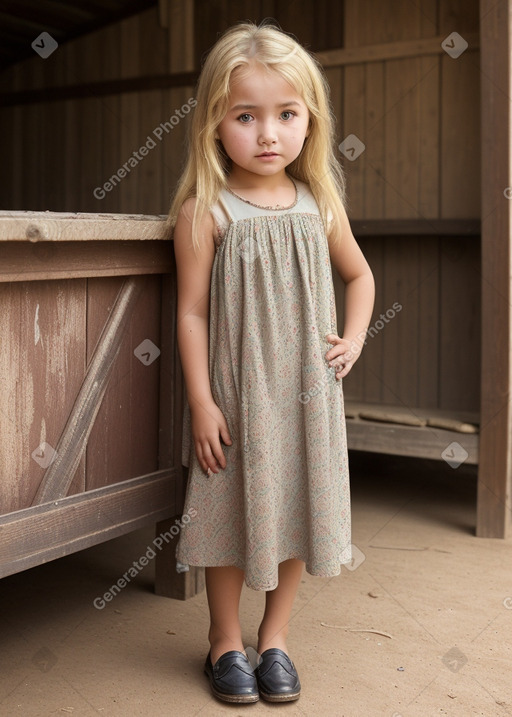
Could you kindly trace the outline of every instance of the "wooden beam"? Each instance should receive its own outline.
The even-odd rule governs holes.
[[[457,443],[469,454],[463,463],[467,464],[478,464],[479,440],[478,434],[469,434],[435,428],[410,426],[358,419],[346,418],[348,449],[437,460],[442,460],[442,453],[453,443]]]
[[[511,284],[512,188],[511,148],[512,44],[512,0],[480,0],[481,65],[482,193],[482,274],[481,412],[480,454],[477,508],[477,536],[503,538],[507,536],[510,525],[511,446],[512,436],[511,388],[512,372],[511,309]]]
[[[67,497],[57,501],[17,511],[0,517],[0,530],[2,537],[0,544],[0,578],[64,556],[119,536],[173,515],[175,511],[173,486],[176,480],[181,480],[181,472],[168,469],[141,476],[106,487]],[[52,536],[50,541],[44,536]]]
[[[374,220],[358,219],[351,220],[351,226],[355,236],[433,236],[480,237],[480,219],[431,219],[419,218],[417,219],[378,219]]]
[[[167,274],[171,269],[172,242],[149,240],[144,242],[128,241],[108,241],[47,241],[35,243],[15,241],[0,243],[0,282],[53,280],[113,276],[129,276],[159,274]]]
[[[0,95],[0,107],[18,106],[28,104],[44,103],[77,99],[96,98],[104,96],[182,87],[194,87],[199,76],[199,71],[188,71],[157,75],[122,78],[101,81],[50,87],[44,89],[24,90],[12,92],[5,92]]]
[[[428,38],[419,38],[415,40],[409,40],[346,48],[338,48],[320,52],[315,55],[324,68],[343,66],[353,64],[360,64],[372,62],[380,62],[385,60],[402,59],[412,57],[416,58],[421,56],[442,54],[446,51],[441,47],[441,43],[446,39],[446,34]],[[464,38],[468,43],[470,50],[478,49],[479,45],[479,38],[477,33],[465,33]]]
[[[152,240],[164,240],[168,238],[168,234],[164,215],[147,215],[83,213],[12,211],[0,211],[0,242],[15,241],[41,242],[50,241],[133,240],[139,241]]]

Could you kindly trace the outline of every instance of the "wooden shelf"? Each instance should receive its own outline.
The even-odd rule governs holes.
[[[417,419],[449,419],[463,423],[478,424],[478,414],[463,412],[446,411],[439,409],[407,409],[397,406],[387,406],[376,404],[355,403],[346,401],[346,417],[348,449],[388,454],[444,460],[450,464],[450,455],[454,461],[466,451],[467,456],[462,462],[474,465],[478,464],[479,433],[467,433],[428,425],[420,426],[382,420],[371,420],[361,417],[360,413],[370,410],[383,415],[396,413],[408,418],[413,422]],[[450,449],[452,443],[459,445]]]
[[[375,220],[351,219],[350,221],[353,232],[356,237],[371,236],[404,236],[408,235],[417,236],[455,236],[460,237],[464,236],[479,237],[481,232],[481,223],[479,219],[381,219]]]

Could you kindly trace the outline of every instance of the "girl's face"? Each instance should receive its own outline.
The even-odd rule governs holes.
[[[232,161],[231,176],[252,181],[259,177],[261,178],[284,174],[286,168],[301,152],[305,139],[309,132],[309,112],[304,102],[291,85],[276,72],[268,70],[257,62],[239,77],[236,70],[231,79],[229,100],[227,113],[217,128],[217,134],[223,145],[225,151]]]

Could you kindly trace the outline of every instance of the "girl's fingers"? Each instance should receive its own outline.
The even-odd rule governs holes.
[[[226,466],[226,460],[219,440],[207,440],[199,444],[201,452],[197,451],[198,459],[202,469],[209,475],[212,473],[217,473],[220,469],[224,469]]]

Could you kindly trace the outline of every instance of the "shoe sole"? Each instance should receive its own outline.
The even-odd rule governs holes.
[[[241,695],[224,693],[217,691],[212,683],[211,677],[207,670],[203,670],[207,677],[210,683],[210,687],[213,695],[220,700],[225,702],[238,704],[253,703],[259,701],[260,694],[250,695]]]
[[[290,702],[299,699],[300,695],[300,691],[296,693],[289,693],[277,694],[265,693],[260,690],[260,696],[265,700],[269,702],[279,703],[284,702]]]

